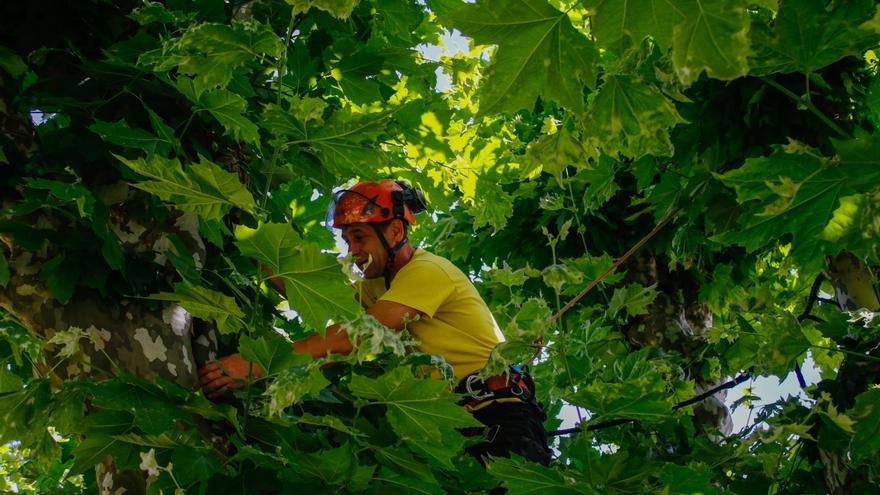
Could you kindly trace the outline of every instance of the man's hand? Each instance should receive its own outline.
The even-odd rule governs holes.
[[[202,387],[206,389],[208,398],[215,399],[228,389],[233,388],[241,388],[247,385],[249,372],[253,378],[261,378],[262,370],[258,364],[249,362],[236,353],[221,358],[216,362],[210,363],[199,369],[199,381]]]

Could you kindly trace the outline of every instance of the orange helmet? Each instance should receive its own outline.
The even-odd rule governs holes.
[[[410,224],[416,223],[414,215],[425,210],[425,199],[421,192],[413,188],[406,182],[384,179],[377,182],[360,182],[350,189],[341,190],[336,192],[328,212],[330,217],[327,223],[336,228],[355,223],[379,223],[395,219],[401,219]]]

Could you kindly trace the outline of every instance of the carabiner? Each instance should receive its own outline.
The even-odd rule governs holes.
[[[495,396],[494,393],[490,391],[484,394],[480,394],[480,390],[474,390],[472,387],[472,383],[478,381],[482,381],[477,374],[468,376],[465,383],[466,389],[468,393],[473,398],[477,400],[481,400]]]

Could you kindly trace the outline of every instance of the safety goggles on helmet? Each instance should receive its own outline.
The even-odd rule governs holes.
[[[355,223],[380,223],[395,219],[401,219],[410,224],[416,223],[414,215],[426,211],[426,204],[424,196],[419,190],[412,187],[404,181],[395,181],[386,179],[378,182],[362,182],[349,189],[337,191],[334,195],[327,212],[327,225],[336,228]]]

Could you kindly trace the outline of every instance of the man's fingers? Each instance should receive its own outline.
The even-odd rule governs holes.
[[[230,377],[226,376],[220,376],[203,384],[203,388],[214,391],[215,392],[228,387],[234,384],[234,380]]]
[[[204,386],[219,378],[225,377],[222,370],[213,370],[200,375],[199,380],[200,384]]]
[[[198,370],[199,375],[201,376],[210,372],[220,370],[220,368],[216,362],[212,362],[207,364]]]

